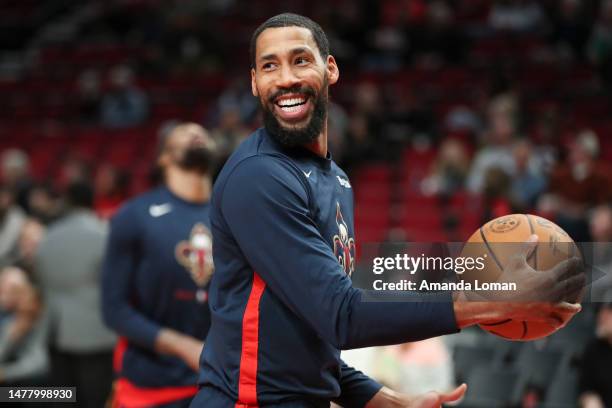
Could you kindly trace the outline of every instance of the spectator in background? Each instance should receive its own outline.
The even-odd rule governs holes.
[[[537,199],[546,187],[546,180],[541,172],[536,171],[529,166],[533,152],[533,148],[531,142],[527,139],[521,139],[515,143],[513,150],[513,154],[515,162],[515,171],[512,177],[511,194],[511,201],[516,212],[529,212],[535,206]]]
[[[28,156],[24,151],[17,149],[7,149],[2,154],[0,161],[0,182],[4,183],[15,193],[15,201],[24,211],[28,211],[27,200],[27,196],[32,183],[30,176],[30,165]]]
[[[85,124],[97,124],[99,117],[102,97],[101,92],[100,76],[97,70],[90,69],[81,73],[77,81],[77,109],[80,121]]]
[[[82,407],[102,407],[110,391],[113,373],[112,368],[112,350],[116,337],[104,325],[102,321],[99,277],[107,232],[93,211],[93,194],[91,186],[83,182],[71,184],[67,190],[68,213],[63,218],[52,225],[38,249],[35,265],[35,272],[48,305],[51,319],[51,362],[52,378],[57,386],[77,386],[79,394],[79,402]]]
[[[91,179],[91,163],[78,156],[72,154],[65,158],[60,167],[58,176],[55,181],[56,185],[60,191],[64,190],[73,183],[86,182]]]
[[[0,183],[0,267],[8,265],[14,257],[17,244],[21,230],[25,222],[26,217],[24,213],[15,203],[13,191],[6,185]]]
[[[126,199],[127,197],[128,176],[125,172],[105,162],[98,168],[95,176],[94,185],[95,196],[94,203],[95,210],[99,217],[103,219],[110,219]]]
[[[345,110],[340,105],[330,101],[328,109],[328,147],[334,158],[338,162],[342,162],[346,149],[347,149],[346,140],[349,118]]]
[[[45,225],[49,225],[53,221],[58,218],[62,210],[62,204],[59,196],[52,185],[49,183],[37,183],[32,186],[29,192],[27,200],[30,215]]]
[[[510,94],[502,94],[492,99],[488,107],[487,115],[488,117],[488,129],[485,134],[486,145],[478,151],[473,161],[467,183],[468,187],[472,192],[479,193],[483,192],[485,174],[492,168],[496,168],[500,169],[509,175],[513,174],[515,170],[515,161],[513,155],[513,148],[514,140],[517,130],[518,103],[515,97]]]
[[[607,85],[609,89],[612,89],[612,0],[602,0],[599,17],[593,29],[591,37],[588,46],[589,56],[592,62],[598,67],[601,77]]]
[[[453,138],[449,138],[444,140],[440,146],[436,160],[429,176],[423,180],[422,187],[423,192],[427,195],[441,195],[449,197],[458,191],[464,188],[470,162],[466,147],[460,140]]]
[[[240,106],[227,104],[221,107],[218,126],[211,131],[211,136],[215,141],[221,155],[224,158],[228,157],[241,142],[249,135],[250,131],[243,123],[241,119]]]
[[[590,32],[590,22],[586,14],[584,2],[580,0],[561,0],[559,6],[554,8],[552,41],[560,55],[578,61],[583,60],[585,48]]]
[[[495,167],[490,167],[485,174],[483,191],[484,205],[484,213],[482,219],[482,223],[501,216],[507,215],[512,213],[512,208],[510,198],[510,192],[512,180],[510,176],[502,169]]]
[[[133,72],[126,66],[121,65],[114,68],[110,74],[110,89],[103,97],[101,105],[101,121],[103,125],[112,128],[122,128],[139,125],[145,121],[148,115],[148,99],[145,93],[138,89],[133,82]]]
[[[588,345],[583,355],[580,371],[579,389],[581,394],[579,400],[581,408],[603,408],[612,406],[612,377],[609,370],[612,366],[612,302],[602,304],[598,314],[597,327],[597,339]]]
[[[228,109],[233,109],[238,108],[240,115],[240,120],[242,123],[249,124],[254,120],[257,114],[258,105],[256,99],[252,97],[250,83],[244,80],[242,76],[234,79],[224,90],[217,102],[217,113],[221,113]]]
[[[42,306],[39,295],[23,270],[15,267],[6,267],[0,271],[0,386],[24,386],[41,385],[42,381],[48,370],[49,360],[46,344],[47,328],[47,321],[43,314]]]
[[[599,204],[607,203],[612,197],[612,192],[609,187],[612,181],[609,165],[597,159],[599,152],[599,142],[596,134],[589,130],[584,130],[577,135],[568,147],[567,163],[560,163],[553,172],[550,181],[550,192],[557,197],[559,204],[557,210],[557,223],[577,241],[589,241],[588,229],[585,216],[587,210]]]
[[[540,5],[535,0],[497,0],[492,7],[489,16],[489,24],[494,30],[507,31],[519,33],[526,33],[536,31],[542,27],[544,22],[544,16]]]

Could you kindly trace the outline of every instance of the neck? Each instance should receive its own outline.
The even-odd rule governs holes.
[[[166,178],[165,176],[166,185],[171,192],[178,197],[186,201],[196,203],[204,203],[208,201],[210,197],[212,188],[212,180],[208,174],[203,174],[193,171],[187,171],[173,166],[166,169]]]
[[[323,129],[317,139],[311,143],[305,146],[309,150],[315,154],[324,158],[326,158],[328,153],[327,134],[327,122],[325,122]]]

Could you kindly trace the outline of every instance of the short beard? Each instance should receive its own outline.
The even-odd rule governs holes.
[[[210,149],[200,146],[193,146],[195,147],[190,147],[185,150],[180,160],[178,160],[177,165],[184,170],[189,171],[194,171],[201,174],[207,174],[212,169],[214,156]]]
[[[264,126],[273,139],[286,148],[294,148],[310,144],[316,140],[323,129],[327,115],[328,100],[327,93],[328,82],[326,77],[321,90],[317,96],[312,88],[304,88],[296,87],[280,92],[280,94],[293,93],[303,93],[314,99],[314,108],[310,119],[308,123],[304,128],[294,129],[283,127],[272,111],[259,99],[263,114]],[[271,99],[270,103],[280,95],[277,92]]]

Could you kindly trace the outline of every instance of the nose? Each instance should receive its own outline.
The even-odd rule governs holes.
[[[294,71],[290,65],[286,64],[287,65],[283,65],[279,71],[279,75],[277,81],[277,86],[283,88],[290,88],[300,83],[300,78],[296,76]]]

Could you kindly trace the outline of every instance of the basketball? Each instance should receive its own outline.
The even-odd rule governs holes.
[[[464,279],[472,281],[489,282],[495,282],[503,272],[504,268],[517,253],[523,249],[522,243],[526,242],[533,233],[539,237],[538,243],[527,259],[528,264],[537,271],[547,271],[563,261],[579,255],[579,251],[573,240],[564,230],[554,223],[544,218],[529,214],[513,214],[494,219],[485,224],[472,234],[463,249],[462,256],[472,256],[483,255],[485,266],[480,272],[475,270],[465,274]],[[532,340],[548,336],[554,332],[555,328],[548,324],[540,322],[520,321],[507,319],[505,320],[481,323],[480,327],[488,332],[506,339],[523,341]],[[581,301],[581,295],[577,298],[565,300],[573,302]]]

